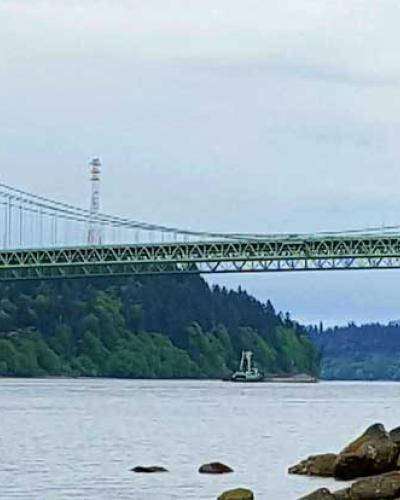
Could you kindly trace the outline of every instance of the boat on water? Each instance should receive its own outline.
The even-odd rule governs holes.
[[[318,383],[318,379],[306,373],[286,374],[276,375],[278,374],[272,374],[265,376],[264,373],[259,370],[253,360],[253,352],[248,350],[242,352],[239,370],[235,372],[229,378],[223,379],[227,381],[251,383],[254,382],[277,383],[296,383],[300,384],[311,383]]]
[[[264,380],[264,375],[259,370],[253,361],[253,355],[252,351],[242,351],[240,366],[238,371],[234,372],[230,379],[231,381],[236,382],[260,382]]]

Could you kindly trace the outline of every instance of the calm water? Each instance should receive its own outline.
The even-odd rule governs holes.
[[[316,385],[279,385],[257,384],[248,386],[217,382],[172,381],[62,380],[0,380],[0,500],[17,499],[64,500],[71,499],[97,500],[101,499],[166,500],[178,499],[215,500],[219,493],[230,487],[247,486],[255,490],[257,500],[292,500],[321,485],[329,485],[329,481],[287,476],[286,467],[306,455],[321,451],[335,451],[373,421],[382,421],[389,427],[400,425],[400,384],[382,383],[323,383]],[[201,476],[196,471],[200,464],[214,460],[224,461],[235,469],[235,473],[224,477]],[[134,474],[128,470],[138,464],[161,464],[171,469],[169,474],[143,476]]]

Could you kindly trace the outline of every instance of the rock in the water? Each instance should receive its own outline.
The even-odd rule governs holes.
[[[335,496],[327,489],[326,488],[322,488],[315,491],[310,494],[303,497],[299,500],[335,500]]]
[[[199,473],[210,474],[222,474],[231,473],[234,471],[230,467],[222,463],[217,462],[213,462],[211,463],[202,465],[199,469]]]
[[[336,500],[349,500],[349,488],[343,488],[345,489],[338,490],[333,493],[332,493],[335,499]]]
[[[376,423],[367,428],[365,432],[345,447],[340,453],[354,453],[359,451],[360,447],[367,441],[371,441],[372,439],[376,439],[385,438],[389,437],[382,423]]]
[[[314,492],[309,495],[302,498],[299,500],[399,500],[400,496],[400,471],[396,471],[358,480],[350,487],[336,491],[332,493],[326,489],[321,489]]]
[[[389,435],[391,439],[398,447],[400,450],[400,427],[397,427],[389,432]]]
[[[247,489],[241,488],[237,489],[235,489],[227,491],[221,494],[218,498],[218,500],[254,500],[254,495],[252,491]]]
[[[351,500],[396,500],[400,495],[400,471],[391,472],[373,477],[362,479],[356,482],[348,489],[347,498]]]
[[[333,476],[334,466],[337,456],[338,455],[331,453],[326,454],[314,455],[289,468],[288,472],[291,474],[307,475],[314,476],[329,477]]]
[[[156,473],[167,472],[169,471],[165,468],[160,466],[137,466],[130,470],[136,473]]]
[[[396,466],[398,451],[397,445],[394,443],[385,429],[382,424],[375,424],[367,429],[362,435],[343,449],[339,454],[335,462],[333,474],[336,478],[346,480],[384,473],[393,470]]]

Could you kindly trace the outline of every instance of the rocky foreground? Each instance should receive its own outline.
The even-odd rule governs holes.
[[[289,473],[312,476],[331,477],[341,480],[351,480],[358,479],[349,487],[332,492],[325,488],[319,489],[299,500],[400,500],[400,427],[388,432],[382,424],[375,424],[370,427],[358,438],[338,453],[329,453],[314,455],[289,468]]]
[[[218,475],[225,474],[229,474],[234,472],[232,468],[220,462],[213,462],[201,465],[197,471],[201,474]],[[254,500],[254,495],[251,490],[244,488],[238,488],[226,491],[219,496],[217,500]],[[168,469],[162,466],[137,466],[131,469],[131,471],[140,474],[151,474],[168,472]]]
[[[359,437],[338,453],[328,453],[313,455],[289,468],[289,474],[325,477],[332,477],[339,480],[356,480],[351,486],[333,491],[323,487],[298,500],[400,500],[400,427],[388,432],[382,424],[375,424],[370,427]],[[254,493],[250,490],[243,488],[239,488],[223,492],[217,500],[254,500]],[[235,472],[228,466],[219,462],[212,462],[201,466],[197,471],[202,474],[227,474]],[[137,473],[152,473],[169,472],[162,466],[138,466],[130,470]]]

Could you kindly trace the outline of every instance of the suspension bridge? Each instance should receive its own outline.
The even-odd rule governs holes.
[[[280,272],[348,270],[355,269],[400,269],[400,227],[371,228],[341,232],[327,232],[311,234],[264,234],[218,233],[186,230],[143,222],[102,213],[99,209],[97,185],[94,177],[94,202],[88,210],[31,193],[0,183],[0,280],[25,280],[59,278],[141,275],[146,274]]]

